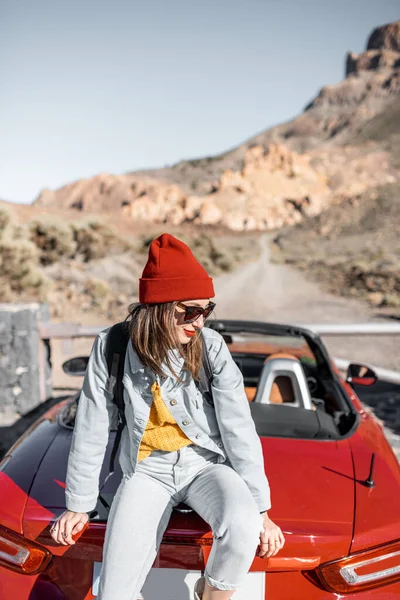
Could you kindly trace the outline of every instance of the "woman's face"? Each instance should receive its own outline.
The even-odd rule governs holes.
[[[181,344],[187,344],[197,331],[203,327],[204,323],[203,315],[201,315],[194,321],[190,323],[184,323],[185,311],[184,306],[197,306],[204,308],[210,303],[209,299],[201,299],[197,300],[181,301],[175,310],[174,318],[177,330],[179,340]]]

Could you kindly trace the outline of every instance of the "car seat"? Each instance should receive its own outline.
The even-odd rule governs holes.
[[[260,377],[254,401],[255,403],[274,404],[281,404],[291,407],[300,407],[313,410],[313,405],[305,374],[299,359],[294,355],[287,353],[276,353],[269,356],[265,362]]]

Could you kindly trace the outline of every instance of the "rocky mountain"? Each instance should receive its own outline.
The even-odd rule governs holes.
[[[43,190],[35,202],[36,206],[74,209],[79,213],[118,212],[134,222],[166,223],[172,225],[189,224],[226,227],[234,231],[274,229],[300,222],[307,216],[316,216],[330,206],[358,198],[378,185],[393,184],[400,180],[400,162],[396,151],[399,147],[399,121],[388,123],[385,115],[400,113],[400,21],[374,29],[368,40],[366,50],[359,55],[352,53],[347,54],[345,78],[340,84],[324,87],[301,115],[291,121],[268,130],[247,141],[233,150],[218,156],[180,162],[173,167],[119,175],[103,174],[69,184],[57,190]]]

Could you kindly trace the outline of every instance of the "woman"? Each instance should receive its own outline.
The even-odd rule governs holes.
[[[215,306],[210,300],[214,295],[213,282],[185,244],[168,234],[163,234],[151,243],[148,260],[139,283],[139,304],[130,307],[129,329],[130,333],[123,379],[126,421],[121,440],[120,460],[123,476],[111,506],[105,537],[98,600],[131,600],[137,598],[152,565],[174,506],[185,501],[213,528],[214,540],[203,578],[199,579],[195,588],[195,600],[228,600],[247,574],[259,545],[259,556],[274,556],[284,545],[283,533],[268,517],[270,502],[269,484],[265,475],[261,445],[251,417],[242,377],[221,335],[208,328],[203,329],[204,321]],[[66,510],[53,525],[52,536],[58,543],[66,545],[75,543],[71,536],[82,530],[97,502],[99,477],[115,408],[108,386],[108,374],[104,351],[107,329],[99,334],[93,346],[78,406],[66,480]],[[213,404],[208,403],[196,386],[202,359],[202,344],[205,344],[213,372],[212,387]]]

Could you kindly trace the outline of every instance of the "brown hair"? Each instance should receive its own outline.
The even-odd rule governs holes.
[[[129,313],[127,319],[129,332],[133,347],[141,362],[159,376],[165,375],[162,366],[163,362],[177,379],[183,381],[175,371],[171,362],[169,351],[176,348],[184,361],[184,369],[190,372],[195,379],[199,379],[199,373],[202,362],[202,339],[199,331],[187,344],[180,344],[177,334],[174,321],[174,311],[178,302],[168,302],[149,305],[138,303],[131,304],[128,309]]]

